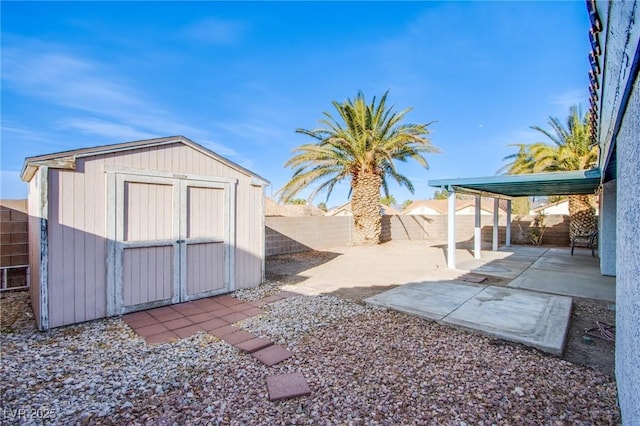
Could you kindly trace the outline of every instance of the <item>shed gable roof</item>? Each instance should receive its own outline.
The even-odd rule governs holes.
[[[143,148],[179,143],[186,145],[199,152],[214,159],[239,172],[256,179],[259,185],[270,185],[269,181],[245,168],[226,158],[219,155],[197,143],[183,136],[174,136],[107,145],[72,150],[26,158],[21,173],[21,179],[26,182],[30,181],[37,170],[41,166],[48,166],[54,168],[75,169],[75,162],[77,158],[87,157],[92,156],[115,152],[119,152]]]

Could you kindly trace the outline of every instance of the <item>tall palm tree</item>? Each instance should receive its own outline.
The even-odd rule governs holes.
[[[350,180],[351,209],[354,217],[354,240],[356,244],[377,244],[381,233],[380,188],[389,197],[388,177],[407,188],[413,193],[414,189],[409,179],[398,172],[393,160],[406,161],[411,158],[427,169],[429,165],[422,154],[439,152],[426,136],[430,133],[428,127],[432,123],[422,124],[401,124],[410,108],[395,112],[386,105],[388,90],[377,104],[375,96],[370,104],[366,103],[364,94],[360,91],[355,98],[341,103],[332,101],[337,117],[327,112],[323,113],[325,118],[320,121],[321,127],[313,130],[297,129],[296,132],[310,136],[318,142],[301,145],[293,150],[294,155],[284,165],[294,169],[293,176],[279,192],[281,200],[286,201],[314,183],[318,185],[309,196],[310,201],[321,191],[327,191],[327,200],[335,185],[344,180]]]
[[[518,152],[503,159],[510,162],[501,170],[511,174],[518,174],[580,170],[588,169],[597,163],[597,147],[591,144],[588,123],[589,119],[588,114],[582,115],[578,106],[572,106],[565,127],[558,118],[550,117],[548,123],[552,130],[547,130],[537,126],[530,127],[540,132],[548,138],[550,142],[541,142],[530,144],[519,144],[511,145],[518,147]],[[587,234],[596,229],[595,210],[591,202],[592,196],[588,195],[569,195],[570,237]]]

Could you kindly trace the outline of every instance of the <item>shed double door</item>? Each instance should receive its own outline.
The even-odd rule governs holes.
[[[115,296],[116,312],[123,313],[205,297],[230,291],[231,213],[231,190],[229,182],[204,181],[148,176],[118,174],[116,187]]]

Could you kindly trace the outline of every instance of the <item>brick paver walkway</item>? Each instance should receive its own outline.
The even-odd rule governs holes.
[[[206,332],[225,341],[270,367],[292,357],[293,353],[267,339],[261,338],[230,324],[264,313],[261,307],[267,304],[290,297],[298,296],[297,294],[284,291],[257,301],[244,301],[225,295],[208,298],[123,315],[124,321],[149,344],[161,344],[176,339],[189,337],[199,332]],[[299,373],[290,379],[287,374],[277,378],[267,378],[268,390],[271,400],[285,399],[297,396],[308,395],[310,392],[304,378]]]

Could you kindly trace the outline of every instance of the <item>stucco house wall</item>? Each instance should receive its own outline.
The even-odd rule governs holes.
[[[619,397],[625,423],[632,424],[632,421],[640,421],[640,282],[640,210],[640,145],[639,141],[640,115],[640,86],[637,80],[617,139],[618,172],[617,229],[616,265],[617,279],[616,297],[617,313],[616,376],[620,393]]]
[[[603,246],[606,262],[611,260],[611,255],[615,256],[616,290],[616,360],[615,370],[623,424],[636,425],[640,420],[640,307],[640,202],[640,22],[640,5],[637,1],[591,2],[587,3],[592,24],[592,44],[599,44],[594,49],[597,63],[591,73],[592,111],[597,113],[596,128],[600,149],[601,169],[604,175],[603,184],[603,225],[601,239],[605,240]],[[615,210],[615,233],[605,231],[613,226],[611,217]],[[615,253],[610,250],[611,239],[615,239]],[[610,269],[611,265],[603,261],[602,269]],[[602,55],[597,55],[597,50],[602,50]],[[595,43],[593,34],[598,35]],[[615,191],[610,187],[615,184]]]

